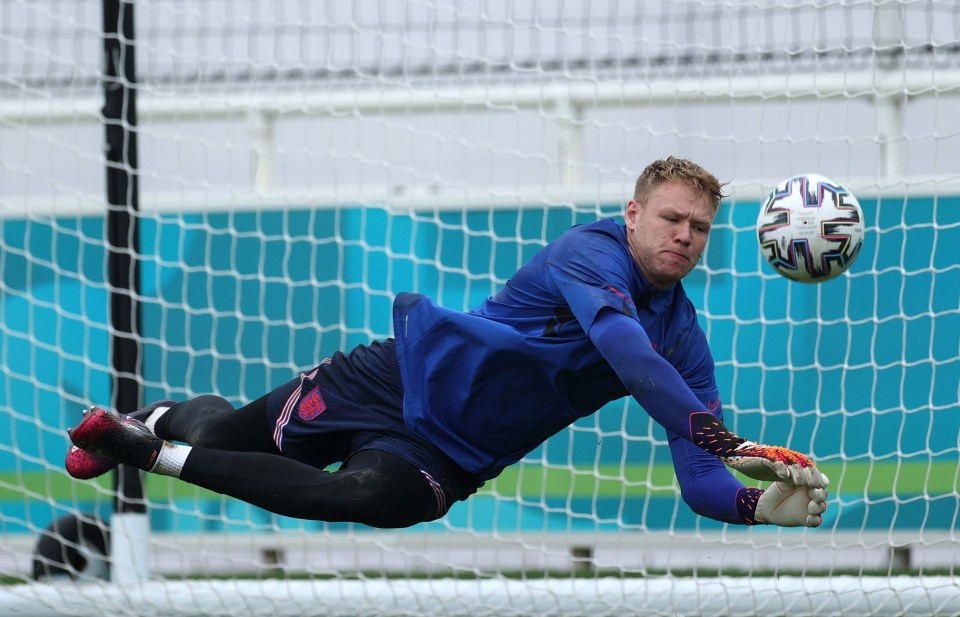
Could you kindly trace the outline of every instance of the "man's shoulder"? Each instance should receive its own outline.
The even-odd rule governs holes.
[[[625,226],[612,218],[603,218],[587,223],[574,225],[567,230],[563,235],[582,235],[604,237],[608,237],[618,240],[625,239]]]
[[[589,223],[579,224],[569,228],[554,241],[547,253],[550,257],[550,261],[564,260],[575,256],[590,261],[595,261],[599,257],[604,257],[600,261],[606,261],[610,259],[622,261],[628,250],[624,225],[619,223],[613,219],[601,219]]]

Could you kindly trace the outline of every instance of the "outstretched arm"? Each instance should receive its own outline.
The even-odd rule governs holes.
[[[826,509],[827,489],[797,486],[787,482],[774,482],[765,489],[746,487],[731,474],[720,460],[676,435],[669,435],[669,441],[675,469],[685,503],[697,514],[723,522],[748,525],[767,524],[789,527],[801,526],[816,527],[822,525],[822,514]]]
[[[634,319],[610,309],[604,309],[597,316],[588,333],[591,340],[619,377],[627,389],[652,418],[672,433],[690,441],[698,447],[756,479],[790,481],[793,485],[826,488],[828,480],[806,456],[783,447],[760,445],[735,435],[700,402],[673,366],[656,352],[642,326]]]

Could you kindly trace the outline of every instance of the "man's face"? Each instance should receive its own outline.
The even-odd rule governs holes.
[[[663,289],[668,288],[684,277],[693,269],[703,253],[715,214],[713,203],[707,194],[699,194],[684,183],[669,181],[656,186],[642,204],[635,200],[629,201],[625,213],[628,245],[633,258],[642,273],[653,286]]]

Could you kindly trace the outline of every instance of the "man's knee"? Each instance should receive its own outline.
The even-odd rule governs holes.
[[[177,410],[178,417],[183,420],[183,424],[186,430],[187,441],[190,445],[222,450],[234,450],[235,435],[234,430],[226,424],[230,421],[230,414],[235,410],[226,399],[216,395],[201,395],[183,403]]]
[[[384,528],[403,528],[434,519],[436,510],[435,498],[425,479],[421,477],[412,482],[408,479],[398,479],[376,468],[349,471],[345,475],[350,476],[350,498],[355,508],[355,519],[359,522],[373,527]]]

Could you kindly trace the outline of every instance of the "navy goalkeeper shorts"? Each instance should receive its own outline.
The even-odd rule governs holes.
[[[407,428],[403,418],[403,389],[393,338],[358,347],[348,354],[338,352],[318,366],[270,392],[267,399],[268,420],[273,428],[273,441],[285,456],[321,468],[344,461],[357,451],[374,449],[389,452],[416,466],[443,495],[437,498],[445,502],[444,511],[455,501],[462,500],[475,492],[482,484],[461,468],[434,445]]]

